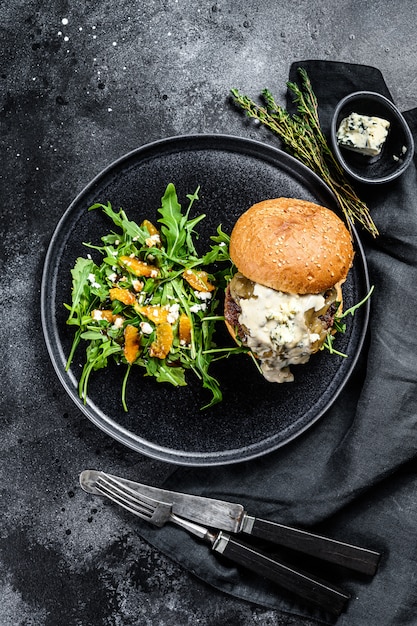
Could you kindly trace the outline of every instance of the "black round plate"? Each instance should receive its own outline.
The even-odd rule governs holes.
[[[134,450],[154,458],[181,465],[216,465],[239,462],[260,456],[282,446],[310,427],[336,399],[354,367],[363,343],[369,312],[367,304],[347,319],[347,333],[338,337],[336,347],[350,357],[344,358],[323,351],[313,356],[308,364],[292,368],[296,382],[281,385],[266,382],[246,355],[240,355],[215,363],[212,372],[220,381],[224,396],[223,402],[206,411],[199,409],[209,398],[191,372],[188,386],[177,388],[144,377],[141,368],[133,368],[128,381],[128,412],[123,411],[120,398],[124,368],[112,364],[104,370],[95,372],[90,381],[88,401],[84,405],[78,396],[77,385],[85,350],[80,345],[70,371],[66,372],[65,365],[72,341],[74,329],[66,325],[67,311],[62,304],[70,302],[72,268],[77,256],[85,256],[88,251],[81,242],[100,243],[100,237],[113,229],[113,223],[99,211],[86,212],[93,202],[111,202],[115,209],[123,208],[130,219],[139,222],[146,218],[156,221],[161,198],[168,183],[174,182],[181,205],[187,206],[186,196],[200,186],[200,199],[193,207],[195,214],[207,214],[198,227],[202,249],[208,249],[209,238],[220,224],[229,234],[238,216],[254,203],[267,198],[283,196],[307,199],[337,210],[335,197],[315,174],[284,152],[256,141],[224,135],[197,135],[170,138],[144,146],[122,157],[97,176],[70,205],[57,226],[46,256],[41,292],[42,322],[48,350],[59,379],[77,406],[96,425],[111,436]],[[353,267],[344,287],[345,308],[361,300],[369,290],[365,257],[358,237],[354,232],[356,253]],[[231,341],[220,325],[216,341]]]

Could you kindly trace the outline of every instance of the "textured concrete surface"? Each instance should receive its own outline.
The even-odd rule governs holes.
[[[124,449],[88,422],[64,393],[54,373],[45,348],[40,323],[39,288],[44,257],[53,229],[67,206],[86,183],[114,159],[144,143],[168,136],[200,132],[223,132],[275,142],[263,132],[245,124],[226,102],[231,86],[256,97],[265,86],[282,98],[291,61],[318,58],[376,65],[381,71],[401,111],[417,104],[415,6],[413,0],[330,2],[266,0],[195,2],[191,0],[155,0],[147,2],[81,2],[12,0],[0,3],[1,179],[1,340],[0,491],[0,626],[64,626],[179,625],[312,626],[313,622],[251,605],[215,592],[138,539],[132,520],[99,500],[92,501],[78,487],[78,473],[86,467],[103,467],[114,473],[135,475],[144,482],[160,482],[173,468]]]

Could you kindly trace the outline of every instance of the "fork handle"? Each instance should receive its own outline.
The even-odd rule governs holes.
[[[262,576],[271,580],[287,590],[293,592],[307,601],[314,603],[332,614],[339,615],[343,610],[350,596],[339,588],[299,570],[295,569],[281,561],[272,558],[236,540],[224,532],[220,532],[212,546],[213,550],[223,555],[235,563],[245,567]]]
[[[300,551],[323,560],[337,564],[368,575],[374,575],[377,569],[380,556],[378,552],[342,542],[306,531],[246,515],[242,531],[256,537],[296,550]]]

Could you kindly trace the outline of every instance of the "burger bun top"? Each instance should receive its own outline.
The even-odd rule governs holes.
[[[241,273],[252,281],[282,292],[298,294],[312,294],[322,292],[345,280],[352,263],[354,254],[351,235],[341,219],[332,211],[324,207],[305,200],[279,197],[275,199],[269,199],[255,204],[239,217],[232,231],[230,241],[230,258]]]

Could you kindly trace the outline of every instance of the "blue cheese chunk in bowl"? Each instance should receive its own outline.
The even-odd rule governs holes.
[[[376,157],[381,154],[384,144],[387,138],[390,125],[390,121],[374,116],[367,116],[352,112],[348,117],[343,118],[340,124],[336,135],[338,144],[343,148],[368,156]]]
[[[365,91],[351,93],[339,102],[334,112],[331,125],[331,138],[333,150],[337,160],[346,173],[356,181],[369,184],[379,184],[388,182],[402,175],[412,161],[414,150],[414,143],[412,135],[406,121],[395,105],[387,98],[377,93]]]

